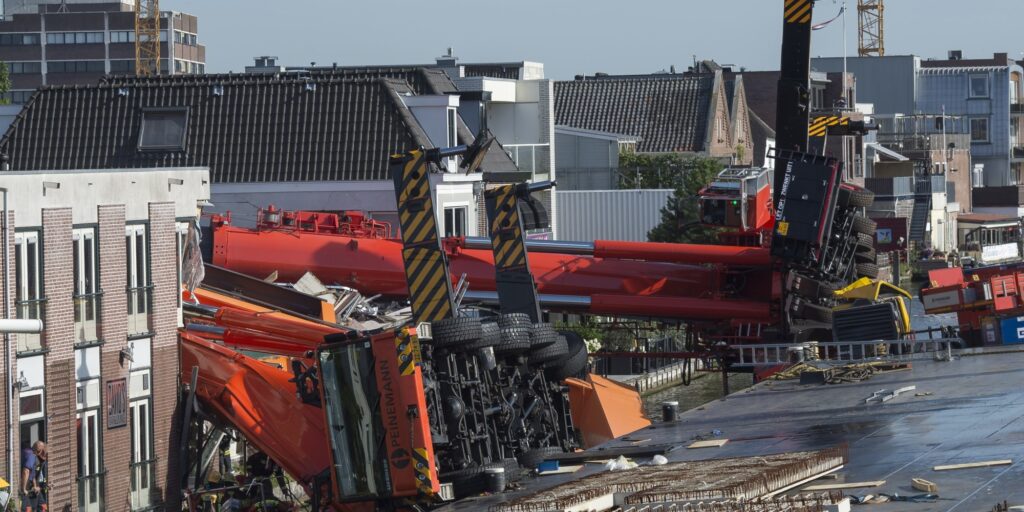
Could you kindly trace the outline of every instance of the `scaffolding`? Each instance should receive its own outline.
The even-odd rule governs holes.
[[[862,57],[869,56],[885,56],[884,41],[884,9],[883,0],[858,0],[858,23],[859,27],[858,40],[858,55]]]
[[[155,76],[160,74],[160,55],[161,51],[160,28],[160,17],[159,0],[135,0],[135,71],[137,76]]]

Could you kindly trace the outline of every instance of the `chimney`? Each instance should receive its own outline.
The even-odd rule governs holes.
[[[454,54],[453,47],[448,47],[445,55],[436,58],[436,63],[438,67],[445,68],[452,68],[456,67],[456,63],[458,59]]]
[[[957,61],[962,60],[962,51],[960,50],[952,50],[948,51],[948,60],[950,60]]]

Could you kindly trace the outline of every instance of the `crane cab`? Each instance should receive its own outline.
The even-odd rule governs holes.
[[[716,179],[700,191],[698,205],[701,224],[711,227],[728,228],[736,231],[747,232],[771,228],[772,222],[772,190],[770,180],[771,173],[770,169],[754,168],[732,168],[721,171]]]

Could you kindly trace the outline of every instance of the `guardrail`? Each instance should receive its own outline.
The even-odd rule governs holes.
[[[754,344],[734,345],[730,347],[738,354],[738,361],[731,362],[730,367],[746,367],[775,365],[817,360],[822,361],[855,362],[870,360],[906,360],[944,352],[949,354],[954,347],[960,348],[964,345],[960,338],[937,338],[920,340],[888,340],[833,342],[813,342],[790,344]]]

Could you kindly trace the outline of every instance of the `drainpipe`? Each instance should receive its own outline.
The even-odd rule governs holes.
[[[8,427],[7,438],[8,476],[13,485],[15,474],[15,468],[14,464],[15,452],[13,440],[14,397],[10,337],[9,332],[3,332],[3,338],[5,373],[5,395],[8,399],[7,418],[6,417]],[[4,318],[8,319],[10,313],[9,294],[10,278],[9,223],[8,200],[8,190],[0,187],[0,193],[3,193],[2,208],[3,221],[2,230],[3,272],[3,298]]]

